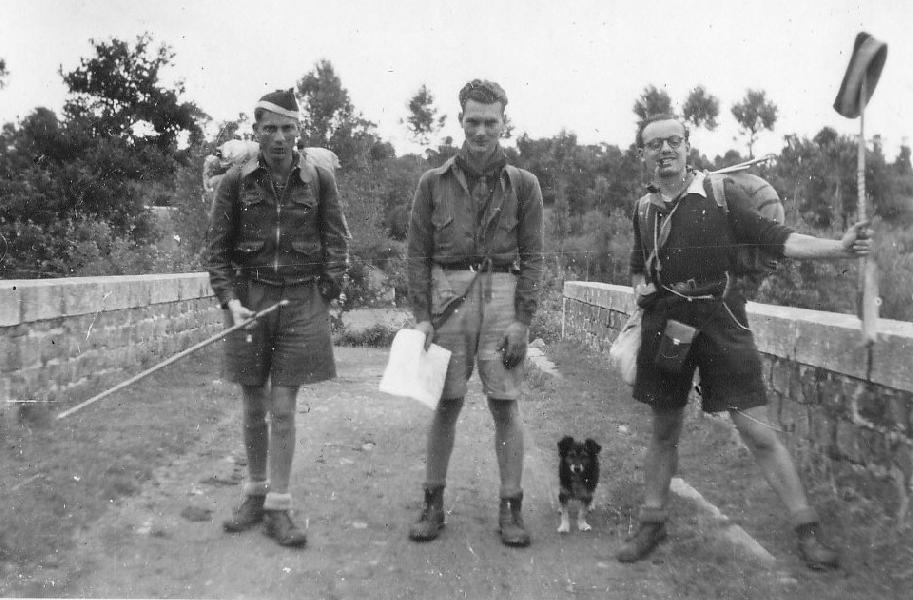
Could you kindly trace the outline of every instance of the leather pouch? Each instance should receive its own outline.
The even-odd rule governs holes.
[[[655,359],[655,363],[660,369],[673,374],[681,373],[686,362],[693,342],[699,332],[698,329],[668,318],[661,338]]]

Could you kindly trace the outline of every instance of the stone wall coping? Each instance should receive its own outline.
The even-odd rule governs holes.
[[[84,277],[0,281],[0,327],[7,327],[37,321],[93,313],[142,307],[154,304],[208,297],[212,296],[208,273],[204,272],[140,275]]]
[[[804,364],[851,376],[863,380],[869,378],[873,384],[913,392],[913,322],[880,319],[878,323],[878,339],[872,349],[872,369],[868,374],[868,353],[861,339],[861,321],[853,315],[748,302],[746,309],[759,351]],[[569,281],[564,283],[564,297],[604,308],[629,314],[634,307],[632,287],[594,282]]]

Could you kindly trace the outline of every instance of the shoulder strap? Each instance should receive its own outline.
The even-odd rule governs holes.
[[[725,193],[725,176],[717,173],[710,173],[708,176],[711,186],[712,194],[717,205],[722,209],[724,213],[728,214],[729,211]]]

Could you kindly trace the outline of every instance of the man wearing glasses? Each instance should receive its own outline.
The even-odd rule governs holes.
[[[408,240],[409,295],[417,325],[430,345],[432,341],[452,351],[445,386],[427,432],[427,455],[423,510],[409,530],[409,538],[417,542],[436,539],[444,525],[443,495],[457,420],[463,406],[468,381],[476,362],[495,427],[495,448],[501,477],[499,523],[502,543],[511,546],[526,546],[531,542],[521,515],[524,442],[519,406],[529,323],[537,307],[537,296],[543,269],[542,197],[538,181],[534,175],[509,165],[499,140],[504,128],[505,92],[497,83],[473,79],[459,93],[461,112],[459,119],[467,138],[460,152],[440,167],[423,174],[413,201]]]
[[[840,240],[825,240],[802,234],[761,216],[744,194],[730,180],[725,181],[726,211],[716,203],[710,181],[685,165],[689,151],[688,131],[683,122],[669,114],[650,117],[640,125],[636,141],[643,164],[652,177],[647,211],[634,210],[634,245],[631,255],[632,282],[639,307],[643,308],[641,348],[638,355],[634,397],[652,408],[653,425],[645,462],[644,498],[639,517],[639,526],[617,554],[618,561],[633,562],[645,558],[666,536],[667,505],[671,480],[677,469],[679,437],[695,367],[700,371],[702,411],[727,412],[771,486],[788,509],[797,534],[799,555],[811,569],[837,568],[839,556],[819,539],[819,518],[809,502],[791,457],[766,418],[766,398],[759,355],[747,322],[744,297],[731,284],[730,250],[737,244],[758,244],[785,257],[801,259],[852,258],[869,254],[871,247],[870,232],[863,221],[847,231]],[[679,365],[662,364],[665,353],[657,360],[666,326],[681,323],[699,330],[686,357]]]

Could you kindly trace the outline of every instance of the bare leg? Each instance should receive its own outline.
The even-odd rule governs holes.
[[[295,410],[298,387],[273,386],[271,394],[271,421],[269,441],[269,453],[270,491],[279,494],[288,494],[291,467],[295,448]]]
[[[678,463],[678,445],[683,419],[683,409],[677,409],[670,411],[653,411],[653,429],[645,461],[645,476],[644,507],[663,509],[667,506],[671,479],[677,471]]]
[[[242,418],[243,434],[248,464],[248,475],[251,482],[263,482],[267,480],[268,436],[268,428],[265,420],[268,386],[242,386],[243,400],[243,414]]]
[[[445,485],[449,462],[454,444],[456,423],[464,403],[464,398],[452,400],[441,400],[435,410],[427,433],[426,450],[426,485]]]
[[[494,420],[495,428],[495,447],[501,479],[500,498],[514,497],[522,492],[522,477],[524,454],[524,434],[517,400],[496,400],[489,397],[488,405]]]

